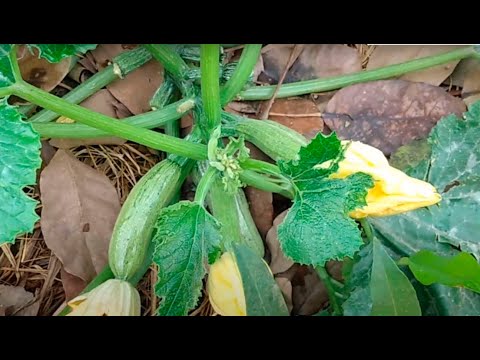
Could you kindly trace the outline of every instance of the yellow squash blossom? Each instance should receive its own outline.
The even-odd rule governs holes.
[[[68,304],[73,310],[66,316],[140,316],[141,310],[140,296],[137,290],[129,283],[125,281],[114,279],[110,279],[87,293],[79,296],[71,300]]]
[[[246,305],[241,276],[233,256],[230,252],[225,252],[210,268],[207,284],[207,290],[209,295],[209,299],[212,306],[217,313],[223,316],[246,316]]]
[[[342,143],[347,145],[343,160],[339,164],[339,170],[330,178],[344,178],[356,172],[362,172],[371,175],[374,181],[374,187],[369,190],[366,198],[367,206],[357,209],[349,214],[353,218],[363,218],[369,216],[376,217],[393,215],[432,205],[437,203],[441,200],[441,196],[431,184],[409,176],[403,172],[389,165],[388,160],[379,149],[357,141],[343,141]],[[322,164],[318,167],[323,167],[329,164]]]

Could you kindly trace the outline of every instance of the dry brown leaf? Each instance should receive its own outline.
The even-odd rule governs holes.
[[[345,45],[335,44],[308,44],[303,47],[302,52],[289,70],[285,78],[284,83],[328,77],[356,72],[361,70],[361,60],[358,51]],[[261,75],[259,76],[259,80],[267,82],[271,84],[277,83],[287,63],[294,44],[271,44],[262,49],[262,54],[264,69]]]
[[[107,264],[108,252],[108,247],[113,228],[120,209],[120,202],[115,189],[106,176],[81,162],[64,150],[58,150],[51,162],[42,172],[40,180],[41,201],[43,206],[41,220],[42,231],[47,245],[61,261],[66,271],[88,282]]]
[[[414,140],[425,138],[440,118],[452,113],[461,116],[466,109],[465,105],[461,100],[450,95],[441,88],[427,84],[398,80],[384,80],[353,85],[340,90],[334,96],[328,104],[323,115],[324,122],[332,131],[336,131],[340,139],[349,139],[363,142],[380,149],[388,156],[399,147]]]
[[[291,99],[278,99],[274,102],[270,111],[269,120],[275,121],[300,133],[309,139],[314,138],[318,133],[323,131],[324,124],[316,105],[311,99],[305,98],[293,98]]]
[[[62,267],[61,271],[61,275],[62,283],[65,293],[66,300],[67,302],[79,295],[83,291],[87,285],[87,282],[86,282],[80,278],[69,273]]]
[[[11,315],[18,316],[36,316],[38,312],[40,304],[38,301],[34,301],[34,294],[27,291],[22,287],[16,286],[0,285],[0,308],[3,308],[3,313],[7,316]]]
[[[245,188],[245,194],[248,200],[250,212],[255,223],[262,237],[265,238],[268,231],[272,226],[274,210],[273,205],[273,193],[260,190],[254,187],[249,186]],[[246,145],[250,150],[250,154],[251,158],[271,162],[271,159],[252,144],[248,143]]]
[[[83,101],[80,105],[91,110],[98,112],[113,118],[120,119],[127,117],[131,115],[130,111],[111,94],[109,90],[105,89],[102,89],[87,99]],[[50,144],[58,148],[66,149],[80,146],[102,144],[114,144],[119,145],[124,144],[127,140],[115,137],[101,137],[103,138],[79,139],[51,139]],[[61,117],[56,122],[65,122],[65,118]]]
[[[129,74],[122,79],[117,80],[107,86],[113,96],[126,106],[134,115],[144,113],[151,110],[150,105],[150,101],[155,92],[163,82],[164,72],[162,65],[156,60],[152,59],[147,63]],[[132,48],[132,46],[126,46],[123,44],[101,44],[96,49],[91,52],[93,57],[96,61],[98,70],[100,70],[107,66],[112,60],[117,55]]]
[[[48,92],[54,89],[57,85],[61,83],[68,73],[70,69],[72,58],[68,57],[57,63],[51,63],[45,59],[41,58],[38,58],[39,50],[33,47],[33,53],[24,46],[20,46],[18,53],[18,62],[22,78],[27,82]]]
[[[472,58],[467,59],[463,59],[457,66],[454,72],[451,77],[451,84],[453,85],[462,87],[462,98],[468,107],[469,107],[474,103],[480,100],[480,63],[478,59]]]
[[[371,55],[366,70],[370,70],[386,66],[400,63],[424,57],[445,53],[463,47],[460,45],[382,45],[376,47]],[[423,70],[408,73],[398,78],[415,82],[422,82],[437,86],[441,84],[454,70],[460,60],[456,60],[448,63],[436,66]]]
[[[299,269],[303,270],[297,272],[292,280],[293,290],[293,310],[295,314],[300,315],[309,316],[319,312],[328,301],[328,293],[324,285],[313,268],[309,267],[303,266]]]
[[[273,222],[273,225],[266,235],[266,239],[265,241],[270,253],[271,258],[269,266],[273,274],[283,273],[292,267],[294,263],[294,261],[286,257],[281,249],[281,247],[278,238],[278,227],[282,222],[288,213],[288,209],[277,216]]]
[[[293,309],[292,294],[292,285],[289,279],[284,277],[276,277],[275,279],[281,291],[284,298],[289,312],[291,313],[292,309]]]

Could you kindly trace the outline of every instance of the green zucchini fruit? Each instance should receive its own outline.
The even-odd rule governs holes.
[[[116,222],[109,247],[109,264],[114,274],[117,279],[131,281],[141,269],[147,257],[155,222],[162,209],[169,204],[181,186],[186,176],[186,168],[171,160],[166,159],[157,164],[146,173],[134,187],[123,205]],[[194,164],[191,160],[188,164]]]
[[[253,144],[274,160],[291,160],[296,157],[301,147],[308,145],[307,139],[299,133],[285,126],[270,120],[261,120],[251,119],[223,112],[222,116],[227,122],[227,128],[232,128],[237,132],[245,137],[245,140]]]

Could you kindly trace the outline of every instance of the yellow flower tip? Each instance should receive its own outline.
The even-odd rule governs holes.
[[[129,283],[125,281],[114,279],[110,279],[100,285],[88,293],[80,295],[69,302],[68,304],[73,310],[66,316],[140,316],[141,308],[139,292]]]
[[[374,187],[369,190],[366,199],[367,205],[348,214],[354,218],[363,218],[369,216],[376,217],[393,215],[436,204],[441,200],[441,196],[432,185],[424,181],[410,177],[400,170],[390,166],[387,159],[380,150],[372,146],[356,141],[341,141],[346,148],[344,155],[344,159],[339,163],[339,168],[336,173],[331,175],[331,178],[344,178],[356,172],[362,172],[370,175],[374,181]],[[329,164],[324,163],[316,166],[319,167],[328,167]]]
[[[246,316],[246,305],[241,276],[236,263],[232,254],[226,251],[210,268],[207,284],[207,289],[210,302],[216,313],[225,316]]]

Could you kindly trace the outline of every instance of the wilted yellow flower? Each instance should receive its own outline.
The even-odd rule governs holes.
[[[210,268],[207,284],[207,289],[211,305],[217,313],[223,316],[246,316],[246,305],[241,276],[233,256],[226,251]]]
[[[110,279],[87,293],[79,296],[71,300],[68,304],[73,310],[66,316],[140,316],[141,308],[140,297],[138,291],[129,283],[122,280]]]
[[[374,181],[374,187],[369,190],[366,198],[367,206],[358,209],[348,214],[353,218],[363,218],[369,216],[376,217],[393,215],[432,205],[437,203],[441,200],[441,196],[431,184],[409,176],[403,172],[389,165],[388,160],[379,149],[357,141],[343,141],[342,143],[347,145],[343,160],[339,164],[339,169],[336,173],[331,175],[331,178],[344,178],[356,172],[362,172],[371,175]],[[326,165],[321,163],[320,168]]]

